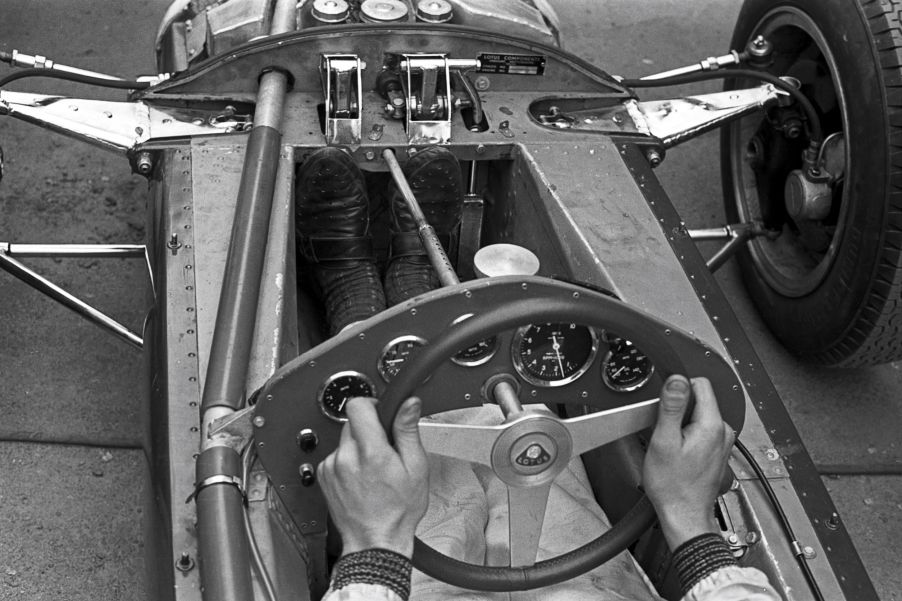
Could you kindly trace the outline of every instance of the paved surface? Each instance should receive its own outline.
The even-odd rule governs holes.
[[[0,407],[0,599],[110,600],[143,598],[141,503],[145,461],[137,446],[142,432],[140,405],[141,355],[6,275],[0,272]],[[142,242],[146,183],[130,174],[124,159],[8,119],[0,119],[0,141],[7,154],[7,176],[0,186],[0,240],[23,242]],[[870,465],[902,463],[902,374],[899,363],[841,372],[800,364],[777,345],[749,305],[730,264],[717,274],[818,464]],[[684,64],[725,49],[739,3],[731,0],[610,0],[606,2],[557,0],[569,49],[614,73],[640,75]],[[152,41],[165,1],[68,0],[41,4],[20,0],[0,0],[0,49],[43,54],[65,63],[127,75],[153,72]],[[902,524],[902,477],[858,476],[825,480],[883,600],[902,599],[902,571],[898,555]],[[146,277],[139,261],[30,260],[42,272],[139,332],[146,307]],[[671,152],[658,173],[691,228],[722,223],[716,138],[708,136]],[[89,96],[89,88],[53,82],[12,88]]]

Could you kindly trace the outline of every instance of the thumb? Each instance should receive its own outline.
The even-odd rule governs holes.
[[[417,397],[411,397],[404,402],[399,409],[393,423],[393,434],[395,447],[402,458],[406,462],[407,458],[417,453],[424,453],[420,439],[418,425],[421,413],[421,400]]]
[[[666,438],[670,440],[679,440],[682,434],[682,424],[691,396],[691,390],[689,382],[683,375],[672,375],[667,379],[661,393],[658,417],[654,432],[654,436]]]

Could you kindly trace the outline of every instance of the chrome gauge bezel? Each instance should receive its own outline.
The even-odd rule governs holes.
[[[576,323],[577,327],[584,328],[589,332],[591,339],[591,349],[579,369],[570,375],[559,379],[546,379],[535,376],[525,367],[519,350],[525,334],[533,327],[548,325],[549,324],[533,324],[519,327],[513,336],[510,347],[512,362],[517,373],[525,381],[535,386],[550,388],[565,386],[579,379],[591,368],[597,355],[599,346],[599,338],[594,328]]]
[[[342,423],[348,421],[346,417],[335,414],[334,410],[328,407],[324,400],[324,396],[329,386],[337,380],[346,377],[355,377],[359,379],[369,387],[371,392],[371,396],[377,396],[377,390],[372,380],[364,374],[355,370],[347,370],[334,373],[323,381],[317,391],[316,400],[321,412],[328,418],[334,421]]]
[[[467,349],[463,349],[451,357],[451,361],[457,365],[465,367],[474,367],[482,365],[489,362],[496,354],[499,347],[499,339],[497,334],[479,342],[491,342],[491,347],[486,354],[475,359],[464,359],[457,357],[460,353]],[[459,317],[452,322],[453,326],[473,316],[472,312]],[[471,345],[471,348],[477,345]]]
[[[428,341],[420,336],[412,335],[403,335],[395,338],[385,345],[381,351],[378,358],[376,367],[379,374],[385,382],[390,382],[393,377],[398,374],[389,374],[384,363],[387,355],[391,352],[393,348],[402,343],[410,342],[422,347],[427,345]]]
[[[631,392],[643,387],[651,380],[655,372],[655,367],[647,355],[643,354],[646,358],[649,364],[649,369],[640,380],[635,383],[626,385],[619,384],[611,380],[607,372],[607,367],[614,356],[614,348],[609,348],[604,357],[601,363],[601,373],[603,383],[611,390],[617,392]],[[631,342],[627,341],[634,348],[638,349]]]

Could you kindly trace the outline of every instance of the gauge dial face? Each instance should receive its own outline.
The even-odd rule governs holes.
[[[379,359],[377,367],[378,371],[384,380],[388,382],[398,374],[402,366],[414,356],[418,350],[427,344],[426,340],[417,336],[409,335],[405,335],[391,341],[384,349]]]
[[[317,399],[321,409],[326,416],[338,421],[346,421],[345,407],[349,399],[356,397],[375,397],[375,390],[371,381],[364,375],[355,371],[337,372],[325,380],[319,390]]]
[[[512,343],[512,352],[514,364],[517,371],[526,381],[538,386],[552,387],[565,385],[576,380],[588,369],[597,352],[597,336],[591,328],[571,323],[535,324],[518,329]]]
[[[452,361],[459,365],[468,367],[481,365],[487,362],[494,356],[497,349],[497,337],[492,337],[482,340],[469,347],[458,352],[452,357]]]
[[[602,372],[603,381],[610,389],[620,392],[626,392],[638,389],[648,382],[654,372],[654,367],[649,358],[628,340],[618,338],[611,342],[610,349],[603,361]]]

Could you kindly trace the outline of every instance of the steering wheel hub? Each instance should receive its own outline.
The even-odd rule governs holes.
[[[497,476],[508,485],[520,487],[529,486],[538,486],[552,481],[564,468],[569,462],[573,447],[572,438],[566,427],[557,419],[549,415],[530,413],[510,423],[496,441],[491,453],[491,466]]]

